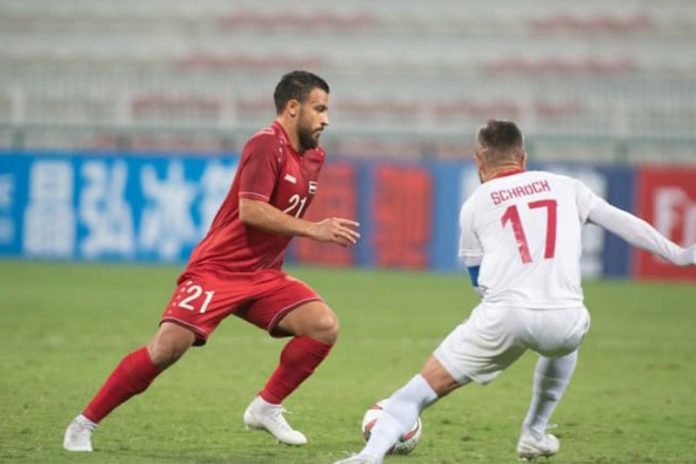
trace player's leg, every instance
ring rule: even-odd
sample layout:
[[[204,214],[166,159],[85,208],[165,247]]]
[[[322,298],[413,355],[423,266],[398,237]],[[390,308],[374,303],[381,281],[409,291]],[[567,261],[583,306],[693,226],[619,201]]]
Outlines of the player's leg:
[[[91,434],[99,422],[118,406],[133,396],[143,392],[160,372],[168,367],[181,357],[192,344],[202,345],[222,319],[227,316],[241,296],[227,290],[226,286],[214,279],[197,276],[181,280],[164,310],[159,328],[149,344],[129,354],[123,358],[91,401],[80,415],[75,418],[66,431],[64,441],[64,448],[73,451],[92,451]]]
[[[367,443],[359,454],[337,462],[336,464],[379,464],[400,436],[410,429],[424,409],[457,388],[469,383],[471,379],[465,376],[455,379],[435,356],[431,356],[426,362],[420,373],[413,377],[408,383],[398,390],[389,398],[379,419],[372,429]]]
[[[305,380],[311,375],[317,367],[328,355],[338,336],[339,324],[334,312],[321,300],[306,301],[317,296],[308,295],[304,289],[288,290],[288,296],[295,292],[297,301],[305,301],[293,308],[287,306],[277,305],[289,309],[285,314],[279,313],[276,317],[278,323],[269,322],[269,329],[272,333],[294,335],[282,350],[279,363],[262,390],[246,410],[244,416],[245,425],[249,428],[265,429],[271,433],[281,442],[293,445],[302,445],[307,441],[305,436],[288,425],[283,416],[282,402]],[[256,315],[263,314],[262,307],[271,307],[267,300],[252,311]]]
[[[380,462],[399,437],[408,431],[416,421],[423,409],[427,407],[453,390],[470,382],[470,378],[455,379],[433,355],[426,362],[420,373],[415,376],[389,398],[379,419],[371,431],[368,442],[359,455],[376,463]]]
[[[537,433],[544,433],[552,414],[566,390],[576,366],[578,354],[577,350],[567,355],[557,358],[548,358],[541,355],[536,364],[533,383],[531,403],[524,421],[524,426]]]
[[[554,358],[540,356],[536,364],[533,383],[531,403],[522,427],[522,431],[518,443],[517,452],[519,457],[530,459],[539,456],[549,456],[557,453],[560,447],[558,440],[554,435],[545,433],[550,418],[562,397],[569,383],[576,366],[578,354],[577,350],[565,356]]]
[[[387,402],[383,413],[372,430],[367,444],[359,454],[338,463],[344,464],[357,463],[381,463],[384,456],[401,434],[409,429],[423,409],[451,391],[472,381],[485,384],[493,380],[503,370],[521,356],[525,349],[518,341],[516,336],[517,318],[513,312],[498,308],[492,310],[481,305],[472,312],[471,317],[452,331],[434,352],[432,357],[427,361],[420,374],[411,379],[405,386],[394,394]]]
[[[278,366],[260,394],[267,402],[279,404],[288,396],[307,378],[311,375],[317,367],[329,354],[338,337],[340,329],[338,319],[332,310],[322,301],[312,301],[301,305],[284,317],[277,325],[277,329],[294,335],[283,348]]]
[[[96,394],[83,411],[71,422],[66,430],[64,438],[64,448],[69,451],[92,451],[91,435],[101,420],[117,407],[132,397],[145,391],[158,374],[171,365],[194,343],[195,336],[192,331],[175,324],[165,322],[160,327],[149,344],[134,351],[125,356],[116,367]]]
[[[551,434],[546,433],[548,422],[564,393],[575,370],[578,354],[577,349],[588,331],[590,324],[589,313],[585,307],[579,307],[562,310],[537,313],[544,317],[531,318],[528,333],[535,334],[528,342],[529,346],[541,354],[535,367],[531,403],[523,423],[517,450],[519,456],[523,458],[531,458],[556,454],[561,447],[557,438]]]

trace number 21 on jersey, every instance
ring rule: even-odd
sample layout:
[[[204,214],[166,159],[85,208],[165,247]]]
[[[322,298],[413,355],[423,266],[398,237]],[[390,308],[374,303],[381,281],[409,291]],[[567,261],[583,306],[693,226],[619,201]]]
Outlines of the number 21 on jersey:
[[[544,258],[549,260],[555,256],[557,217],[557,200],[549,199],[527,203],[529,210],[545,208],[547,216],[546,227],[546,234]],[[528,242],[525,233],[520,217],[517,205],[511,205],[505,211],[501,219],[502,225],[505,228],[510,222],[518,247],[519,252],[523,263],[530,263],[532,260]]]
[[[302,196],[295,194],[290,197],[289,202],[289,206],[282,212],[288,214],[295,216],[293,217],[299,218],[305,205],[307,201],[307,197]]]
[[[180,291],[186,294],[188,294],[176,305],[184,309],[192,311],[197,311],[201,314],[205,313],[214,295],[215,291],[204,291],[202,287],[189,281]],[[205,293],[205,298],[200,306],[200,309],[197,308],[198,303],[196,300]]]

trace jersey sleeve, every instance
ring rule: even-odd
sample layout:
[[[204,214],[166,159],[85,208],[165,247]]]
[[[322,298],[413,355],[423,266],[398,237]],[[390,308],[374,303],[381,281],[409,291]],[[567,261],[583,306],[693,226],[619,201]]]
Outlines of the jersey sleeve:
[[[239,197],[263,201],[268,202],[272,196],[280,171],[280,158],[279,160],[280,149],[274,137],[266,137],[260,138],[247,147],[248,151],[246,159],[241,168],[240,173],[240,182]]]
[[[576,202],[580,219],[582,223],[587,222],[590,212],[598,205],[604,201],[601,197],[597,196],[592,190],[579,180],[575,180],[575,185]]]
[[[470,198],[462,207],[459,220],[460,232],[459,247],[458,254],[461,261],[468,267],[480,266],[483,256],[483,250],[475,230],[473,210],[473,203]]]
[[[477,293],[481,294],[481,291],[478,280],[480,267],[483,257],[483,250],[475,230],[473,212],[473,200],[470,198],[463,206],[460,213],[460,225],[459,258],[467,268],[472,285]]]
[[[669,240],[662,235],[647,222],[600,199],[599,203],[590,211],[589,218],[591,222],[600,226],[619,236],[632,245],[651,252],[679,266],[696,265],[696,245],[685,249]]]

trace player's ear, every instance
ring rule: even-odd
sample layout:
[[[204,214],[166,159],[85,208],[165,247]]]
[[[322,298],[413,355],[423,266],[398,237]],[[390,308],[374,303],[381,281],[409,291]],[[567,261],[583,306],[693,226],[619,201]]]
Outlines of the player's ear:
[[[477,148],[474,155],[474,159],[477,166],[479,170],[483,169],[484,165],[483,156],[478,148]]]
[[[477,148],[474,155],[474,160],[477,166],[478,175],[481,182],[482,183],[484,182],[485,172],[485,164],[483,156],[479,150],[478,148]]]
[[[526,170],[527,166],[528,156],[526,151],[524,151],[523,150],[521,163],[523,171],[524,170]]]
[[[288,114],[292,117],[294,117],[299,113],[300,103],[299,101],[295,99],[290,99],[286,107]]]

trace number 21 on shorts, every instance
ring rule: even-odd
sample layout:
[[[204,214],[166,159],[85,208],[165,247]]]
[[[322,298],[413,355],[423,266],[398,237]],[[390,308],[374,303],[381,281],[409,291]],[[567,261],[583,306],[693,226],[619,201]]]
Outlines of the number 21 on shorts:
[[[190,281],[188,281],[186,285],[180,290],[184,295],[181,300],[177,304],[178,307],[192,311],[197,311],[201,314],[205,313],[214,295],[215,291],[204,291],[201,286]],[[199,299],[204,294],[205,296],[201,305]],[[200,310],[196,307],[200,303]]]
[[[544,259],[550,259],[555,256],[557,217],[557,200],[549,199],[531,202],[527,206],[531,209],[546,208],[547,212],[547,222]],[[532,261],[530,250],[518,210],[517,205],[511,205],[506,210],[501,219],[502,225],[505,228],[508,222],[512,224],[513,231],[518,247],[522,262],[526,264]]]

